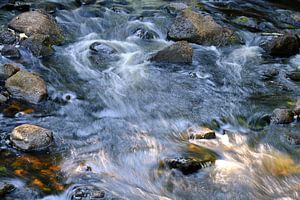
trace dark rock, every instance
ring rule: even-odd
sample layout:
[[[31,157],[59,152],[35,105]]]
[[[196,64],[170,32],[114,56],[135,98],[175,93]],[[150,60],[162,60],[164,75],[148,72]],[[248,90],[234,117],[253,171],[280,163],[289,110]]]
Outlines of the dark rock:
[[[300,71],[293,71],[295,72],[291,72],[287,74],[287,77],[294,81],[298,81],[296,82],[300,81]]]
[[[97,53],[106,54],[113,54],[117,52],[115,49],[103,43],[99,42],[95,42],[91,44],[89,48],[91,48],[89,49]]]
[[[15,147],[21,150],[28,151],[40,150],[44,149],[50,145],[53,141],[53,135],[52,131],[49,130],[38,126],[27,124],[23,124],[13,129],[12,133],[10,135],[10,140]]]
[[[216,135],[214,131],[208,128],[204,127],[198,127],[195,129],[196,128],[191,128],[187,130],[190,139],[215,139],[216,137]]]
[[[149,59],[152,61],[160,62],[177,63],[191,64],[192,62],[193,54],[193,50],[189,43],[185,41],[179,41],[163,49],[158,52],[152,57]]]
[[[137,29],[134,33],[135,36],[145,40],[150,40],[155,39],[160,37],[153,31],[148,30],[140,28],[141,29]]]
[[[76,186],[71,192],[71,200],[99,200],[120,200],[123,198],[120,198],[114,195],[107,191],[92,185],[79,185],[81,186]]]
[[[292,110],[288,109],[275,109],[272,114],[271,117],[271,122],[277,124],[286,124],[290,123],[294,121],[294,114]]]
[[[267,43],[268,44],[263,45],[263,47],[266,51],[268,53],[272,56],[279,57],[287,57],[298,54],[299,53],[300,41],[297,35],[296,34],[288,33],[284,34],[284,35],[274,39]]]
[[[0,183],[0,197],[3,197],[7,194],[13,191],[14,189],[15,191],[15,186],[9,183]]]
[[[34,34],[47,35],[49,36],[49,43],[52,45],[58,45],[62,43],[64,38],[62,29],[59,27],[55,19],[44,11],[38,10],[39,11],[35,11],[25,12],[13,18],[8,24],[9,28],[21,33],[25,33],[28,37]]]
[[[196,172],[201,169],[206,167],[211,166],[214,161],[210,160],[205,160],[199,159],[195,157],[179,157],[177,158],[165,159],[164,162],[170,169],[177,169],[181,171],[184,175],[188,175]]]
[[[21,45],[26,48],[30,50],[34,56],[40,57],[44,57],[52,55],[54,51],[51,45],[50,37],[48,35],[34,34],[25,40],[21,42]]]
[[[240,40],[234,32],[228,29],[223,27],[215,22],[211,16],[203,16],[188,9],[186,9],[178,16],[177,16],[168,31],[168,38],[177,41],[181,40],[185,40],[189,42],[204,45],[214,45],[219,46],[236,43]]]
[[[16,73],[21,69],[14,64],[5,64],[1,66],[0,67],[0,79],[6,79],[10,77]]]
[[[8,91],[12,94],[14,98],[22,99],[34,104],[37,104],[47,96],[47,91],[46,86],[44,80],[37,75],[24,71],[19,71],[8,79],[6,80],[5,85]]]
[[[102,67],[106,66],[109,62],[116,61],[120,58],[119,57],[117,54],[117,50],[111,47],[110,46],[100,42],[96,42],[92,44],[89,46],[90,50],[89,58],[92,63]]]
[[[14,34],[12,32],[8,31],[4,31],[0,33],[0,44],[4,44],[9,45],[13,44],[16,40],[16,38]]]
[[[17,48],[13,45],[5,45],[1,50],[1,55],[5,57],[13,59],[17,59],[21,57],[21,55],[18,49],[19,48]]]

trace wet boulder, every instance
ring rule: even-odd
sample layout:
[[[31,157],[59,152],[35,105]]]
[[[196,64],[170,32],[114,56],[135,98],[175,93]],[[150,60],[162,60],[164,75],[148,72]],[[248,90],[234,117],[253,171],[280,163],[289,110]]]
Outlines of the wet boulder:
[[[12,32],[8,31],[4,31],[0,33],[0,44],[10,45],[12,44],[16,41],[16,37],[15,36]]]
[[[93,185],[82,185],[78,186],[75,186],[71,192],[71,194],[69,195],[71,198],[71,200],[99,200],[121,200],[122,198],[116,196],[105,190],[100,188]]]
[[[140,28],[135,31],[134,32],[134,36],[138,37],[145,40],[150,40],[154,39],[159,38],[158,34],[153,31],[141,28]]]
[[[25,40],[21,42],[21,45],[26,48],[30,50],[34,56],[40,57],[44,57],[52,55],[54,51],[51,45],[50,37],[47,35],[38,34],[34,34]]]
[[[16,46],[12,45],[5,45],[1,50],[1,55],[7,58],[13,59],[17,59],[21,57],[21,56],[20,52]]]
[[[12,133],[10,135],[10,140],[13,146],[21,150],[28,151],[40,150],[44,149],[50,145],[53,141],[53,134],[50,130],[34,125],[27,124],[23,124],[13,129]]]
[[[117,50],[110,46],[104,43],[100,42],[95,42],[91,44],[89,48],[90,49],[89,58],[92,64],[95,64],[102,67],[106,66],[109,62],[116,61],[120,58],[119,57],[117,54]]]
[[[36,10],[38,11],[33,11],[25,12],[13,18],[8,24],[9,28],[21,33],[25,33],[28,37],[29,36],[36,34],[45,35],[49,36],[49,43],[52,45],[58,45],[62,43],[64,38],[62,29],[59,27],[55,19],[44,11],[40,10]]]
[[[287,57],[295,55],[299,53],[300,43],[299,37],[295,34],[291,33],[287,33],[277,38],[275,38],[267,43],[263,45],[263,47],[267,53],[271,55],[271,56],[280,57]]]
[[[188,157],[181,157],[171,158],[165,159],[162,165],[166,165],[168,168],[172,169],[176,169],[180,171],[185,175],[187,175],[195,173],[199,170],[206,167],[211,166],[214,161],[212,160],[206,160],[200,159],[196,157],[186,156]]]
[[[11,93],[13,97],[18,99],[22,99],[34,104],[37,104],[47,96],[47,92],[46,85],[43,79],[37,75],[35,74],[24,71],[20,71],[15,74],[6,80],[5,85],[5,86],[10,93]]]
[[[4,80],[10,77],[16,73],[21,69],[14,64],[12,64],[8,63],[10,64],[5,64],[0,66],[0,80]]]
[[[193,54],[193,50],[189,43],[185,41],[179,41],[159,51],[153,56],[150,59],[151,61],[160,62],[174,63],[185,64],[191,64],[192,62]]]
[[[286,124],[290,123],[294,121],[294,114],[292,110],[288,109],[278,109],[280,108],[276,109],[272,112],[271,119],[271,123],[280,124]]]
[[[185,40],[189,42],[198,44],[203,45],[210,45],[221,46],[235,43],[239,41],[239,39],[235,33],[229,29],[222,26],[215,22],[211,16],[204,16],[192,11],[186,8],[181,14],[176,17],[173,23],[170,27],[168,31],[168,39],[176,41]]]
[[[204,127],[198,127],[196,128],[192,128],[188,129],[188,135],[190,139],[215,139],[216,137],[215,131],[212,130],[208,128]]]
[[[7,194],[13,191],[14,189],[15,191],[15,186],[12,184],[4,182],[1,182],[0,185],[0,197],[3,197]]]

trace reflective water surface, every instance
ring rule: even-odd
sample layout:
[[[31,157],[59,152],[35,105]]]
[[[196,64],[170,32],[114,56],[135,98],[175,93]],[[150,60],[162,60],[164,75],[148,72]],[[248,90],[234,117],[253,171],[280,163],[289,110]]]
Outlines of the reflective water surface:
[[[69,1],[56,1],[66,7],[53,13],[67,34],[67,42],[62,46],[55,47],[55,55],[46,59],[38,59],[28,54],[23,56],[19,67],[40,73],[46,81],[50,96],[46,103],[38,106],[14,105],[18,111],[13,117],[0,114],[1,132],[1,151],[0,172],[1,178],[14,183],[18,189],[6,199],[43,199],[48,200],[81,199],[73,195],[79,188],[98,192],[94,199],[300,199],[300,182],[299,147],[286,141],[286,134],[292,134],[300,137],[300,126],[297,122],[287,125],[266,125],[259,122],[261,118],[276,108],[291,108],[297,100],[300,90],[299,83],[286,79],[286,73],[298,69],[300,65],[300,55],[282,59],[278,59],[265,57],[259,44],[270,37],[263,34],[291,30],[299,33],[300,21],[300,8],[284,1],[239,0],[225,1],[181,1],[199,11],[211,14],[218,22],[236,30],[244,40],[244,44],[224,47],[192,45],[194,52],[192,65],[156,64],[149,62],[148,58],[158,50],[173,43],[166,40],[167,27],[174,17],[168,10],[169,1],[152,0],[100,1],[96,4],[77,6]],[[37,124],[54,131],[55,144],[46,152],[35,154],[25,154],[14,150],[6,145],[6,139],[13,127],[25,123]],[[179,156],[192,152],[205,156],[210,150],[216,154],[216,162],[196,173],[187,176],[176,170],[160,169],[160,161],[166,158]],[[185,131],[192,126],[204,126],[212,128],[217,132],[217,140],[190,140],[183,136]],[[118,51],[113,58],[101,60],[98,64],[91,55],[90,46],[95,42],[101,42],[110,46]],[[135,34],[138,29],[144,29],[155,34],[155,39],[147,40],[139,38]],[[262,78],[268,69],[276,69],[280,74],[273,80],[267,81]],[[3,11],[0,15],[1,25],[7,23],[16,13]],[[251,21],[250,25],[240,25],[235,20],[241,16],[247,16]],[[0,64],[11,62],[4,57],[0,57]],[[28,114],[19,114],[29,109]]]

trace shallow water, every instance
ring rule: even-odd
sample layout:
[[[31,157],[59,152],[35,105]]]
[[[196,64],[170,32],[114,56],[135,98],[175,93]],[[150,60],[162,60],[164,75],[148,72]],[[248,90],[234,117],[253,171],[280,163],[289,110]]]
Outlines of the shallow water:
[[[27,159],[46,162],[45,166],[38,167],[31,163],[28,172],[29,176],[18,176],[16,171],[10,170],[2,177],[18,186],[17,190],[12,194],[12,198],[33,199],[72,199],[72,195],[76,187],[84,185],[93,186],[105,191],[107,200],[116,197],[130,199],[300,199],[300,179],[299,150],[297,146],[288,144],[284,136],[285,132],[300,135],[299,123],[295,122],[289,125],[276,125],[264,126],[256,123],[262,117],[278,107],[289,108],[298,100],[300,89],[299,84],[286,78],[285,74],[300,67],[300,54],[286,59],[277,59],[265,57],[259,44],[268,38],[261,32],[275,32],[293,27],[297,33],[300,22],[291,17],[300,9],[284,4],[272,4],[266,1],[184,1],[188,5],[212,14],[220,23],[224,23],[236,30],[243,39],[246,44],[227,47],[202,46],[193,44],[194,54],[192,65],[158,64],[150,63],[147,59],[158,50],[173,43],[166,40],[167,27],[173,18],[164,7],[170,2],[155,0],[128,0],[124,1],[102,1],[98,4],[78,7],[67,1],[55,1],[62,3],[68,9],[55,11],[55,16],[68,35],[66,45],[55,47],[56,54],[47,59],[37,59],[24,51],[19,67],[40,73],[46,81],[50,96],[47,102],[33,108],[34,112],[29,114],[16,114],[13,118],[0,114],[1,132],[1,147],[16,153],[18,157],[33,156]],[[13,151],[6,143],[6,138],[13,127],[25,123],[36,124],[54,130],[55,142],[43,159],[36,155],[28,155]],[[194,174],[186,176],[175,170],[159,170],[159,161],[169,157],[179,156],[194,149],[192,143],[209,149],[217,154],[216,163]],[[118,51],[117,58],[99,66],[91,62],[89,46],[95,42],[101,42],[113,47]],[[205,125],[218,130],[217,139],[212,141],[197,141],[184,139],[182,135],[190,126]],[[240,26],[230,21],[243,13],[252,13],[252,17],[264,15],[261,26],[268,25],[265,31]],[[158,37],[152,40],[143,40],[133,35],[135,30],[141,27],[155,32]],[[262,77],[267,69],[277,69],[280,73],[273,81],[264,81]],[[5,24],[12,16],[8,11],[0,14],[1,24]],[[39,174],[37,179],[41,180],[42,185],[31,177],[35,174]],[[38,173],[49,168],[54,169],[43,175]],[[0,56],[0,63],[12,62]],[[205,154],[206,150],[201,149],[196,151]],[[228,134],[222,135],[222,130],[227,130]]]

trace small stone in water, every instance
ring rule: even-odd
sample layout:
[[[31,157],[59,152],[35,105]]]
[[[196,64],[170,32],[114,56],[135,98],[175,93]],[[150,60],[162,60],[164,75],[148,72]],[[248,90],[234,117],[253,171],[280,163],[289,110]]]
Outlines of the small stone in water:
[[[196,172],[201,169],[211,165],[213,161],[209,160],[203,160],[192,157],[177,157],[179,158],[167,159],[163,162],[170,168],[173,169],[177,169],[181,171],[184,175],[188,175]]]
[[[100,42],[95,42],[91,44],[89,48],[93,51],[99,53],[111,54],[116,53],[116,50],[108,45],[104,44]]]
[[[21,150],[28,151],[40,150],[45,148],[49,146],[52,143],[53,139],[53,134],[50,130],[34,125],[27,124],[23,124],[13,129],[13,130],[10,136],[10,140],[14,146]]]

